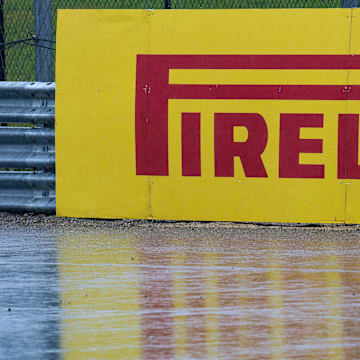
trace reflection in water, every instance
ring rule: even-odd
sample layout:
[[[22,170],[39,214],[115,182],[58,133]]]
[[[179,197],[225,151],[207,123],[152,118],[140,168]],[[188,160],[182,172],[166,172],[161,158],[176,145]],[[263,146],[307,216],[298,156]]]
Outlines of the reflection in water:
[[[59,244],[59,266],[63,314],[61,343],[65,359],[175,359],[282,359],[286,358],[309,359],[354,359],[360,353],[360,329],[359,244],[348,240],[328,241],[323,233],[301,230],[308,234],[300,240],[293,238],[298,230],[293,229],[268,231],[275,239],[264,239],[240,232],[220,231],[210,239],[203,230],[185,238],[183,230],[165,229],[152,234],[149,230],[139,229],[135,233],[62,235]]]
[[[17,359],[60,359],[59,328],[60,308],[57,266],[57,240],[53,235],[42,231],[41,236],[37,231],[27,230],[0,230],[0,359],[8,360]]]
[[[64,359],[116,359],[120,358],[133,359],[139,358],[141,347],[141,319],[144,315],[144,311],[141,307],[139,286],[138,267],[133,265],[139,261],[137,253],[134,247],[128,245],[125,238],[120,241],[98,237],[67,236],[62,238],[59,253],[60,282],[62,287],[63,324],[61,345],[65,352]]]
[[[286,335],[284,331],[284,308],[283,293],[284,285],[283,276],[278,257],[276,255],[272,255],[269,260],[268,268],[269,288],[268,295],[269,307],[271,311],[270,318],[271,318],[270,322],[271,342],[271,351],[273,359],[283,359],[285,354],[284,355],[285,337]]]
[[[141,305],[141,346],[142,354],[145,359],[169,359],[173,358],[173,348],[172,344],[173,338],[173,303],[171,295],[171,276],[168,257],[163,257],[156,251],[150,248],[149,251],[139,252],[139,272],[140,296],[139,301]]]

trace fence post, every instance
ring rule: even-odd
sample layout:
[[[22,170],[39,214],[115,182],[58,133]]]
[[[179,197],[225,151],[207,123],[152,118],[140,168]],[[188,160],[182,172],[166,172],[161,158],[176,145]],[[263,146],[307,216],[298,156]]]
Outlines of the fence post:
[[[53,50],[49,49],[52,47],[52,43],[44,40],[52,40],[52,23],[51,0],[34,0],[35,31],[35,45],[36,43],[35,52],[35,75],[36,81],[50,82],[53,81]]]
[[[0,49],[0,81],[5,81],[5,45],[2,45]],[[5,43],[4,24],[4,17],[3,4],[3,0],[0,0],[0,43],[3,44]]]
[[[345,8],[351,8],[358,7],[359,5],[359,1],[357,0],[343,0],[342,3],[342,7]]]

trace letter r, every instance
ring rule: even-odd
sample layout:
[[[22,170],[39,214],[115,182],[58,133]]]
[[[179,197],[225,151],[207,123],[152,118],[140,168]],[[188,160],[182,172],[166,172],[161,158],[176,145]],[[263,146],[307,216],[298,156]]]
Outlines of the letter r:
[[[265,120],[260,114],[254,113],[215,113],[214,126],[215,166],[215,177],[234,177],[234,157],[239,157],[242,163],[246,177],[268,177],[261,157],[266,147],[268,138],[268,132]],[[233,142],[234,126],[242,126],[247,128],[248,134],[248,139],[244,142]]]

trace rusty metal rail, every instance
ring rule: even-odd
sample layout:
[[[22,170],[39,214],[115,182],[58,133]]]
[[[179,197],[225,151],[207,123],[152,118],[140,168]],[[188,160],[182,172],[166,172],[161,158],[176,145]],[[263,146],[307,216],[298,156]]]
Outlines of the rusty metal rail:
[[[55,83],[0,82],[0,211],[47,213],[55,213],[56,206],[55,187],[55,136],[54,132],[55,116]]]

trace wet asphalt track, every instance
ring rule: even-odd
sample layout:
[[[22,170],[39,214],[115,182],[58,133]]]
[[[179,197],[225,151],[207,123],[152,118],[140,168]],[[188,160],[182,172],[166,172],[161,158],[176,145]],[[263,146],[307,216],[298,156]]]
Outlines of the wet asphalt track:
[[[290,228],[221,224],[75,221],[41,217],[19,218],[9,215],[8,219],[0,216],[0,359],[276,359],[360,359],[360,231],[358,227],[311,228]]]

